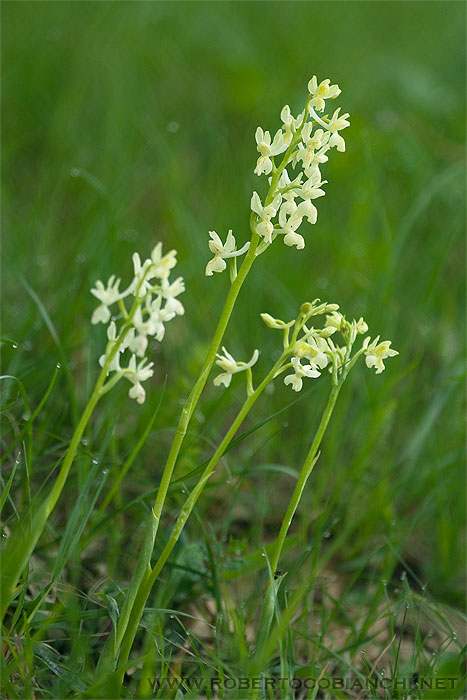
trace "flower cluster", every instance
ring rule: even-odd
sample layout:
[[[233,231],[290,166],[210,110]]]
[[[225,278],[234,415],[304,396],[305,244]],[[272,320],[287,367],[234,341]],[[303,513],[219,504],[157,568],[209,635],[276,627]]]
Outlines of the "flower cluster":
[[[353,350],[358,337],[367,333],[368,325],[362,317],[349,321],[340,313],[338,304],[326,303],[316,299],[312,302],[303,304],[297,318],[287,322],[263,312],[260,317],[269,328],[282,331],[283,335],[283,353],[273,373],[274,377],[291,370],[284,378],[284,383],[297,392],[302,390],[304,378],[318,378],[325,369],[331,374],[334,385],[343,381],[360,356],[365,354],[366,364],[369,368],[376,368],[377,375],[385,369],[383,359],[395,356],[398,352],[392,349],[390,341],[379,342],[379,335],[373,342],[369,336],[365,338],[359,349]],[[251,368],[257,361],[259,354],[256,349],[249,363],[238,362],[223,348],[224,356],[218,355],[217,363],[224,371],[214,379],[214,384],[230,386],[232,374],[248,369],[247,386],[250,392],[252,385]],[[325,318],[320,328],[310,324],[311,319],[316,325],[316,317]],[[336,337],[341,337],[338,343]]]
[[[379,342],[379,335],[373,342],[368,336],[363,342],[361,348],[352,354],[356,337],[367,333],[368,325],[362,317],[357,320],[348,321],[340,312],[337,304],[322,303],[317,299],[310,303],[303,304],[298,318],[287,323],[278,319],[274,319],[268,314],[262,314],[262,319],[270,328],[279,329],[284,332],[284,348],[291,357],[278,373],[290,368],[293,372],[284,377],[284,384],[292,386],[293,390],[300,391],[303,385],[303,378],[308,377],[315,378],[321,376],[321,371],[327,368],[337,384],[339,376],[346,375],[361,354],[365,354],[368,368],[376,367],[376,373],[384,371],[383,359],[397,355],[398,352],[390,348],[391,341]],[[322,328],[308,327],[309,320],[313,317],[325,315],[325,320]],[[341,335],[341,343],[335,342],[335,333]],[[294,328],[291,341],[288,340],[291,327]]]
[[[311,225],[317,221],[317,209],[311,201],[326,194],[321,187],[328,181],[322,180],[320,166],[328,160],[328,153],[334,146],[339,151],[345,151],[345,141],[339,132],[349,126],[348,113],[340,116],[340,108],[334,111],[332,117],[320,116],[316,113],[325,110],[326,100],[336,98],[341,92],[337,85],[330,85],[330,80],[324,80],[318,85],[315,75],[308,83],[309,97],[304,111],[295,118],[291,113],[290,108],[287,104],[281,111],[282,127],[277,131],[272,142],[269,132],[258,128],[256,134],[257,149],[260,154],[254,173],[258,175],[272,175],[269,181],[271,188],[263,205],[258,194],[254,191],[251,202],[251,209],[256,216],[256,231],[263,239],[265,244],[269,244],[279,235],[284,234],[284,244],[301,249],[306,245],[303,238],[297,231],[305,217]],[[300,172],[291,180],[287,167],[289,163],[293,169],[299,168]],[[276,165],[274,157],[284,153],[281,163]]]
[[[317,210],[312,200],[325,195],[323,188],[327,181],[322,179],[320,168],[322,164],[328,161],[328,152],[334,147],[341,152],[345,151],[345,142],[340,132],[349,125],[348,113],[340,115],[340,108],[336,109],[331,117],[316,114],[325,110],[327,100],[335,99],[342,92],[337,85],[331,85],[328,79],[319,83],[314,75],[308,84],[309,95],[304,109],[297,117],[293,116],[289,106],[285,105],[280,114],[282,125],[272,137],[270,132],[258,126],[255,136],[259,156],[253,173],[259,176],[264,175],[269,176],[269,190],[263,202],[257,192],[253,192],[250,205],[253,218],[253,228],[261,240],[255,254],[261,254],[278,235],[284,235],[284,244],[304,249],[305,240],[298,230],[304,218],[313,225],[317,219]],[[229,231],[225,246],[215,232],[210,232],[209,247],[215,257],[207,264],[206,275],[211,275],[215,272],[222,272],[226,266],[225,259],[239,256],[247,249],[248,244],[237,251],[235,240]],[[289,165],[298,172],[292,179],[287,169]],[[282,157],[279,163],[274,162],[277,156]]]
[[[106,369],[106,376],[111,372],[117,373],[112,379],[112,384],[122,377],[127,378],[132,385],[128,395],[142,405],[146,395],[142,383],[153,375],[153,364],[145,357],[148,346],[149,338],[153,337],[160,342],[165,335],[165,324],[176,316],[184,314],[184,308],[177,297],[185,290],[184,280],[180,277],[171,283],[169,279],[171,271],[177,263],[175,250],[162,255],[162,244],[158,243],[153,249],[151,257],[142,262],[138,253],[132,256],[134,272],[133,280],[125,290],[120,291],[120,279],[112,275],[105,286],[99,279],[91,291],[100,303],[93,313],[91,320],[93,324],[110,322],[107,329],[108,342],[105,353],[99,358],[99,364]],[[131,355],[126,367],[121,367],[122,356],[127,349]],[[118,315],[113,319],[110,307],[118,304]],[[124,302],[128,297],[132,301],[129,309]],[[122,321],[117,329],[116,320]]]

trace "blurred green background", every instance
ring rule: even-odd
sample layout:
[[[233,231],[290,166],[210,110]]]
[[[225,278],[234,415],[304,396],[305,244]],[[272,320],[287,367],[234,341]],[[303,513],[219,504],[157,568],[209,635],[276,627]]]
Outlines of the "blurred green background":
[[[88,291],[96,279],[115,273],[129,280],[134,250],[146,257],[157,240],[179,252],[178,272],[186,278],[185,316],[169,325],[163,346],[154,348],[157,370],[143,408],[127,399],[127,386],[115,390],[99,407],[89,439],[90,449],[98,452],[102,432],[118,416],[118,427],[107,457],[110,474],[128,454],[158,402],[166,373],[169,379],[157,426],[123,488],[121,501],[141,498],[156,485],[172,435],[181,401],[197,374],[221,309],[228,282],[227,275],[205,278],[208,230],[215,229],[223,238],[230,227],[240,243],[248,238],[249,202],[253,188],[264,196],[264,182],[253,174],[256,158],[254,133],[257,126],[276,131],[283,103],[301,112],[310,76],[337,81],[343,92],[335,103],[351,114],[346,154],[335,153],[323,167],[327,196],[318,201],[318,224],[305,227],[306,249],[300,252],[277,243],[256,263],[242,293],[224,343],[233,354],[247,360],[255,347],[263,349],[257,372],[265,371],[277,351],[278,338],[259,321],[260,311],[289,320],[302,302],[317,297],[340,304],[347,316],[367,319],[371,332],[390,338],[400,354],[380,377],[359,366],[343,391],[318,464],[292,529],[304,538],[352,533],[331,564],[338,571],[354,570],[367,560],[376,572],[383,553],[394,557],[394,575],[407,564],[414,587],[426,582],[431,595],[449,604],[463,604],[463,415],[464,259],[465,7],[463,2],[3,2],[3,335],[19,345],[3,345],[3,372],[22,379],[33,407],[37,405],[59,360],[68,362],[76,393],[74,399],[65,372],[38,422],[35,475],[39,485],[72,431],[73,411],[83,406],[94,379],[105,339],[102,327],[92,328],[89,320],[95,304]],[[316,382],[307,396],[268,423],[229,454],[216,482],[198,508],[220,541],[245,538],[251,550],[276,534],[294,480],[269,465],[299,469],[328,392],[327,380]],[[188,471],[206,458],[242,399],[243,386],[238,379],[227,394],[208,383],[179,470]],[[117,553],[140,540],[141,504],[124,513],[125,528],[101,536],[112,540],[119,579],[124,581],[132,560]],[[297,397],[279,381],[274,391],[259,402],[246,428],[272,415]],[[61,522],[77,491],[73,478],[56,517]],[[44,306],[57,335],[55,339],[23,279]],[[187,530],[188,542],[202,538],[196,517]]]

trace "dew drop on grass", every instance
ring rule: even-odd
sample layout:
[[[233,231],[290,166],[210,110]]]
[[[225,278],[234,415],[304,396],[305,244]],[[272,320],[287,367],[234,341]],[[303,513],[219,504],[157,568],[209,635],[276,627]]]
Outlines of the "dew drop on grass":
[[[71,169],[70,172],[71,177],[79,177],[80,173],[80,169],[75,167]]]
[[[93,458],[92,460],[92,464],[97,465],[99,462],[100,461],[96,458]]]
[[[178,122],[174,121],[170,121],[167,125],[167,130],[171,133],[177,133],[179,130],[180,126]]]
[[[5,539],[7,538],[7,534],[4,532],[2,532],[1,535],[2,538]]]
[[[61,363],[59,362],[56,363],[56,368],[59,369],[61,368]]]
[[[83,437],[81,440],[82,445],[87,446],[89,443],[89,441],[87,437]]]
[[[108,468],[104,468],[104,470],[103,468],[101,472],[102,474],[102,475],[106,476],[109,472]]]
[[[387,580],[383,580],[382,583],[384,587],[387,587],[388,583],[388,581]]]
[[[323,537],[325,538],[329,538],[331,536],[331,532],[330,531],[326,531],[323,533]]]
[[[263,552],[262,554],[261,552],[261,556],[264,557],[267,555]]]
[[[170,616],[170,619],[175,619],[175,617],[172,613]]]
[[[12,348],[15,349],[19,348],[18,347],[18,343],[17,342],[13,342],[12,344]]]
[[[77,254],[76,258],[76,262],[79,264],[85,263],[86,257],[84,253],[81,252]]]

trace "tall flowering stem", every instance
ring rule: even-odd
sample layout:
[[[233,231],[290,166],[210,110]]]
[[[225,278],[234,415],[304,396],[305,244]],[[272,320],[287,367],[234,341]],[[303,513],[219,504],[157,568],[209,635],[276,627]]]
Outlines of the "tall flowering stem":
[[[210,232],[209,250],[215,255],[206,265],[206,275],[211,276],[226,269],[229,259],[231,284],[221,316],[200,374],[183,407],[166,464],[164,468],[154,505],[148,518],[142,545],[118,621],[114,639],[109,641],[98,663],[98,678],[110,672],[118,660],[119,650],[129,622],[138,624],[141,614],[135,606],[147,583],[151,568],[151,558],[162,512],[177,460],[189,424],[214,362],[232,313],[238,295],[256,257],[265,251],[278,235],[284,234],[284,244],[304,248],[304,240],[297,230],[305,217],[310,223],[316,223],[316,209],[310,200],[323,195],[319,165],[327,161],[326,152],[336,145],[338,150],[346,150],[343,139],[337,143],[332,142],[332,129],[338,130],[350,125],[343,117],[338,125],[332,126],[334,118],[328,121],[325,115],[321,121],[330,128],[325,132],[322,127],[313,133],[313,127],[317,123],[315,110],[323,111],[326,99],[333,99],[340,94],[339,88],[326,80],[318,85],[315,77],[308,83],[309,94],[303,112],[294,119],[287,104],[281,112],[282,125],[271,142],[270,133],[258,127],[255,137],[260,155],[254,172],[258,175],[271,175],[264,205],[255,191],[251,199],[250,240],[238,249],[234,234],[230,230],[224,243],[215,231]],[[291,182],[287,169],[288,164],[303,170]],[[246,253],[244,260],[237,273],[237,258]],[[278,166],[273,159],[280,154],[282,158]],[[294,201],[297,197],[303,200],[298,206]]]
[[[360,348],[353,353],[354,345],[359,334],[365,334],[369,329],[363,318],[349,322],[336,308],[326,318],[326,326],[323,333],[317,338],[321,348],[314,344],[318,351],[322,350],[328,357],[329,370],[332,377],[331,390],[318,427],[302,467],[283,519],[269,565],[270,578],[264,598],[261,615],[261,619],[256,648],[251,664],[251,674],[255,678],[261,670],[262,662],[262,654],[270,635],[270,629],[275,609],[277,592],[283,578],[278,566],[283,547],[292,521],[298,507],[307,482],[319,457],[319,449],[329,423],[341,389],[350,371],[361,356],[365,354],[365,361],[368,368],[376,367],[376,374],[381,373],[385,368],[383,360],[399,353],[390,348],[391,341],[379,342],[379,335],[373,342],[369,337],[365,338]],[[319,363],[319,355],[313,356],[302,348],[302,344],[299,340],[294,347],[299,354],[310,359],[310,365]],[[344,345],[339,346],[330,339],[338,331],[344,340]],[[271,323],[276,321],[268,316],[268,326],[279,328]],[[313,332],[304,343],[308,345],[313,338]],[[257,698],[258,694],[255,689],[251,698]],[[290,383],[289,379],[291,375],[283,381]],[[302,327],[306,329],[305,322]]]

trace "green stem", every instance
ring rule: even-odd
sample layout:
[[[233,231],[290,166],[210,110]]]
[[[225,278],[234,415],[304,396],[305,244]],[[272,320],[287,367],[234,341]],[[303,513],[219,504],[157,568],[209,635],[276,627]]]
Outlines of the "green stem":
[[[20,520],[15,530],[10,537],[10,544],[2,551],[1,621],[7,610],[17,582],[26,566],[48,519],[58,500],[67,479],[72,464],[85,429],[100,397],[100,387],[97,383],[94,391],[81,417],[73,435],[71,442],[51,492],[35,511],[25,515],[25,520]]]
[[[282,522],[274,553],[271,559],[271,568],[273,573],[276,571],[284,543],[292,520],[299,504],[304,488],[309,477],[317,460],[318,450],[328,425],[342,384],[332,386],[329,398],[313,441],[302,468],[287,509]]]
[[[285,352],[254,392],[247,398],[220,444],[200,477],[198,482],[190,494],[182,508],[168,540],[154,567],[148,574],[141,586],[132,609],[131,620],[127,628],[122,644],[119,656],[119,665],[124,667],[128,658],[145,604],[154,584],[175,546],[192,511],[206,484],[232,439],[257,400],[269,383],[273,380],[285,357]],[[120,679],[120,682],[123,678],[123,670]]]
[[[268,638],[275,607],[275,598],[277,591],[273,577],[277,569],[284,543],[291,523],[299,504],[305,486],[319,456],[318,450],[328,425],[340,391],[343,381],[342,379],[338,384],[333,384],[329,397],[316,433],[305,460],[282,522],[275,548],[270,563],[270,567],[272,576],[264,597],[263,612],[261,616],[261,623],[255,655],[256,657],[260,654],[263,647]],[[258,697],[254,692],[252,697]],[[253,669],[255,674],[257,669]]]
[[[0,605],[0,619],[3,620],[18,581],[27,565],[28,561],[61,494],[66,482],[83,434],[97,404],[100,399],[106,391],[104,386],[109,368],[113,359],[131,326],[131,320],[138,304],[136,298],[127,321],[119,337],[112,348],[100,373],[91,396],[74,432],[68,449],[51,491],[37,507],[33,506],[17,524],[16,529],[12,533],[8,544],[2,552],[1,600]]]
[[[150,571],[150,563],[161,515],[178,456],[194,411],[212,368],[239,293],[245,279],[255,259],[255,251],[259,241],[259,236],[253,231],[250,246],[248,251],[235,279],[231,285],[214,335],[204,363],[198,378],[183,406],[176,432],[161,479],[153,508],[147,522],[143,541],[136,565],[118,621],[114,647],[117,652],[121,644],[131,617],[132,608],[138,596],[138,591],[144,580]],[[108,672],[113,665],[114,657],[109,642],[100,658],[97,670],[99,674]]]

